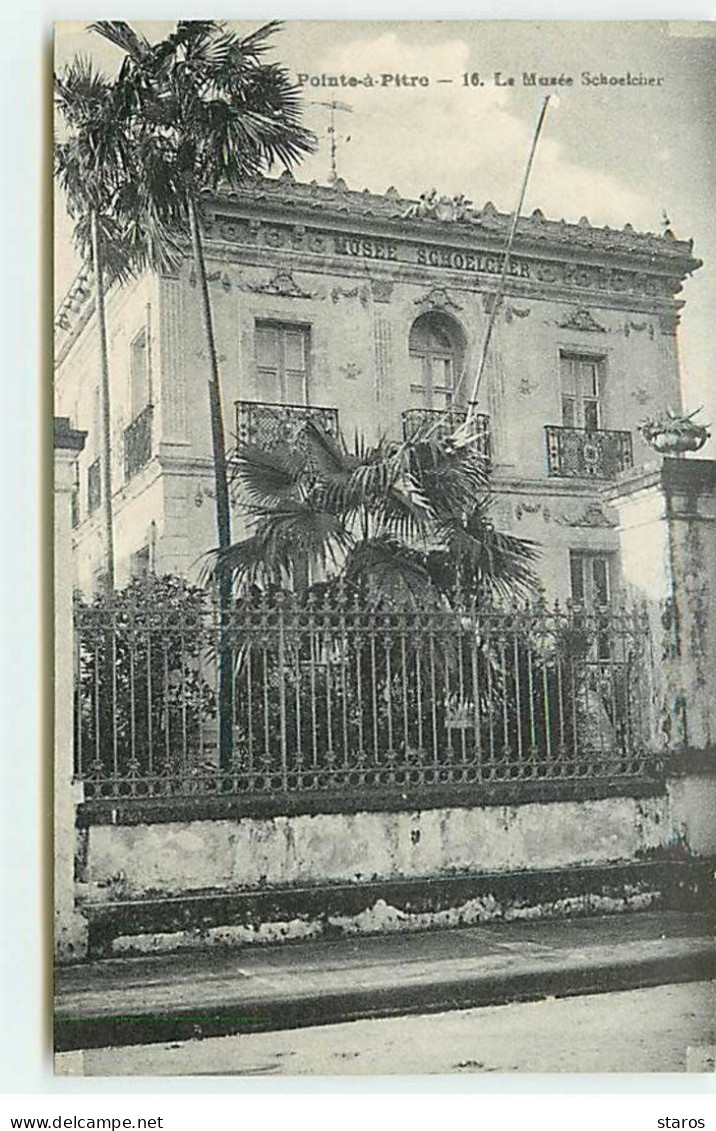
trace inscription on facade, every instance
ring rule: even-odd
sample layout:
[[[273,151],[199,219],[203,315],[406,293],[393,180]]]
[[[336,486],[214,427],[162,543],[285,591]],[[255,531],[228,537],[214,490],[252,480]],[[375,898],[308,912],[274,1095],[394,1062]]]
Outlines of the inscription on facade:
[[[236,243],[324,255],[340,255],[354,260],[393,263],[449,270],[469,274],[499,276],[503,267],[503,256],[497,252],[471,251],[454,247],[429,245],[401,239],[309,229],[300,225],[287,226],[216,214],[208,232],[211,237]],[[514,278],[573,288],[658,297],[671,297],[682,289],[679,279],[661,274],[614,269],[605,265],[576,263],[549,258],[527,259],[523,256],[511,256],[507,273]],[[670,328],[662,326],[662,333],[672,332]]]

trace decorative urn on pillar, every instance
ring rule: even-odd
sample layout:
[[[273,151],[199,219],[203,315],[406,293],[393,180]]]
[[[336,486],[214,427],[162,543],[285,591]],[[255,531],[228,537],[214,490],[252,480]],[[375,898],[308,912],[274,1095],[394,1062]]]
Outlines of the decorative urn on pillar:
[[[699,451],[710,437],[708,426],[696,422],[693,418],[701,411],[700,407],[689,414],[677,413],[667,408],[665,413],[648,418],[639,425],[639,430],[650,447],[662,455],[683,458],[686,452]]]

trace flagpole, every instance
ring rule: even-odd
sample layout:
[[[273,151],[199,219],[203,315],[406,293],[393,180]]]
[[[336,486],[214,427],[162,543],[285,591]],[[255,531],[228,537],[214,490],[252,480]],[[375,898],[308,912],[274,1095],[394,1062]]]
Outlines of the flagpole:
[[[548,94],[543,101],[533,138],[516,208],[513,215],[506,246],[502,270],[494,298],[482,345],[479,363],[468,408],[466,425],[470,424],[475,414],[478,394],[486,363],[488,350],[497,313],[502,300],[509,265],[510,255],[518,223],[522,210],[539,137],[543,126],[550,97]]]

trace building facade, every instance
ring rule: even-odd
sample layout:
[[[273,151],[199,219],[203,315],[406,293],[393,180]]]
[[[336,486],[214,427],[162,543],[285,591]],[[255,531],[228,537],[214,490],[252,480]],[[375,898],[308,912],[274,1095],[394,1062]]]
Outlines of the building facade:
[[[270,444],[279,436],[294,440],[308,415],[317,415],[329,430],[399,438],[449,409],[453,421],[465,413],[500,274],[510,218],[488,204],[478,210],[462,197],[405,200],[392,187],[382,196],[349,190],[340,180],[330,187],[299,183],[288,173],[204,203],[207,262],[222,383],[226,436]],[[677,332],[683,279],[700,265],[688,241],[634,232],[629,224],[619,231],[547,219],[538,211],[520,221],[477,403],[482,440],[492,460],[496,526],[536,541],[542,549],[539,568],[548,597],[608,598],[620,578],[615,516],[602,499],[603,487],[628,468],[644,466],[651,454],[636,428],[648,413],[681,405]],[[174,276],[146,275],[108,297],[115,540],[118,585],[148,570],[198,576],[204,553],[216,544],[206,359],[197,282],[188,258]],[[89,287],[80,279],[59,312],[55,412],[89,435],[80,459],[74,510],[76,581],[89,592],[102,570],[98,336]],[[244,532],[237,499],[232,516],[234,537]]]

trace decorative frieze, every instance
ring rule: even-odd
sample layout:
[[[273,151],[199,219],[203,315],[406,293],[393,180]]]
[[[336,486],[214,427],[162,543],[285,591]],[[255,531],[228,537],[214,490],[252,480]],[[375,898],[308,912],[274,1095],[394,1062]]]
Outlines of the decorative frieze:
[[[531,312],[531,307],[518,307],[509,303],[504,306],[503,311],[505,322],[509,324],[512,323],[515,318],[522,319],[528,318]]]
[[[273,275],[268,282],[262,283],[247,282],[243,285],[252,292],[300,299],[323,298],[318,292],[305,290],[296,281],[291,270],[285,269],[279,269]]]
[[[349,362],[339,367],[339,370],[343,373],[346,380],[356,380],[362,372],[361,368],[354,362]]]
[[[522,376],[518,385],[518,390],[521,395],[526,396],[532,395],[539,387],[539,383],[533,382],[526,376]]]
[[[563,320],[558,324],[560,328],[580,331],[590,333],[603,333],[607,332],[605,326],[598,322],[587,308],[583,307],[577,307],[576,309],[569,310]]]
[[[545,522],[551,521],[552,515],[551,509],[547,504],[540,502],[534,502],[522,500],[515,505],[515,516],[518,521],[522,519],[525,514],[530,515],[541,515]]]
[[[555,517],[555,522],[561,525],[578,528],[615,528],[618,524],[618,520],[609,516],[602,504],[595,500],[586,504],[582,510],[575,514],[562,514]]]
[[[418,201],[412,203],[403,211],[402,218],[410,218],[431,219],[443,222],[468,222],[476,216],[471,202],[462,194],[451,197],[439,195],[434,188],[427,192],[420,193]]]
[[[434,287],[415,300],[415,304],[425,310],[435,310],[453,312],[458,312],[462,310],[462,306],[453,299],[447,289],[440,287]]]
[[[654,341],[655,331],[653,323],[647,320],[642,321],[638,321],[628,318],[624,324],[624,331],[625,337],[629,337],[631,333],[640,333],[646,331],[650,339]]]
[[[641,386],[631,391],[631,397],[637,403],[641,405],[645,405],[649,403],[651,399],[651,396],[648,390],[642,386]]]
[[[343,299],[347,299],[358,298],[362,306],[366,307],[368,305],[370,294],[368,287],[365,285],[361,286],[356,286],[352,288],[345,288],[341,286],[334,286],[331,291],[331,299],[334,305]]]
[[[500,250],[427,243],[397,233],[393,235],[378,235],[360,231],[349,233],[299,224],[281,224],[234,217],[217,212],[207,231],[211,239],[255,247],[306,253],[330,257],[339,256],[368,266],[371,261],[447,270],[467,276],[501,276],[505,257]],[[538,258],[517,250],[509,257],[508,274],[510,278],[545,285],[655,298],[671,297],[681,289],[680,267],[666,273],[654,263],[654,270],[625,270],[592,263],[574,263],[573,255],[577,247],[570,247],[569,239],[564,237],[565,257],[558,255]],[[571,233],[576,227],[564,225]]]
[[[394,285],[393,280],[383,279],[373,279],[371,282],[372,293],[374,302],[379,303],[388,303],[391,301]]]

